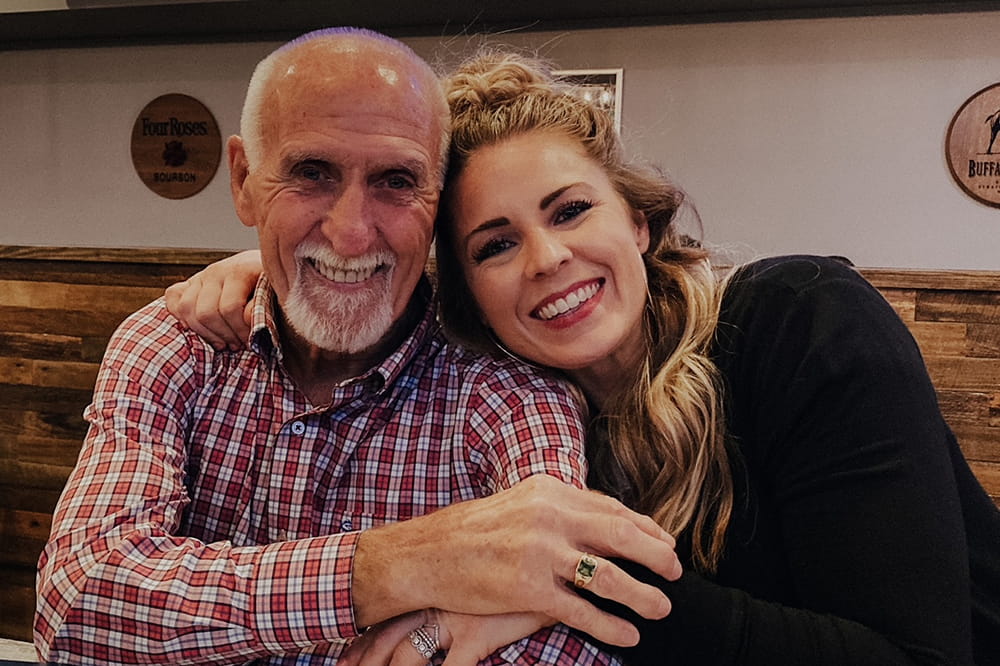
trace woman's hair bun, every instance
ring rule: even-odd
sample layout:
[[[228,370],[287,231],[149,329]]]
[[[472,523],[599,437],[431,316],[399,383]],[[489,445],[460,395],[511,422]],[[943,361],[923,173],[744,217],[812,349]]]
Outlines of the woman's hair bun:
[[[446,89],[448,102],[454,117],[466,111],[495,106],[516,98],[532,90],[547,91],[551,92],[553,88],[553,78],[548,67],[542,62],[509,52],[485,51],[462,64],[448,79]]]

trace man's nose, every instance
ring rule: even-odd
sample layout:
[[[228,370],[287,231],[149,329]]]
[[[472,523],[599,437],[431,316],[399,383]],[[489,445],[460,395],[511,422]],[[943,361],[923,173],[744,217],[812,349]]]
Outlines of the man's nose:
[[[525,269],[526,276],[530,278],[537,278],[552,274],[572,257],[572,251],[557,234],[549,231],[540,231],[525,238],[523,250],[526,256]]]
[[[373,212],[364,187],[353,185],[343,189],[326,212],[322,225],[322,231],[337,252],[346,256],[355,256],[364,254],[370,251],[375,241],[377,233]]]

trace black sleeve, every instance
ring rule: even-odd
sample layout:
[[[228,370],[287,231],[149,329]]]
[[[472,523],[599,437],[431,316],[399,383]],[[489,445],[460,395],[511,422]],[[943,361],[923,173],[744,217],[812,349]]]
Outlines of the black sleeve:
[[[785,588],[770,601],[750,593],[753,585],[721,584],[688,570],[679,582],[668,583],[633,565],[626,565],[639,576],[664,589],[674,602],[672,614],[656,623],[635,618],[643,637],[638,647],[622,653],[628,664],[972,664],[968,559],[962,516],[948,445],[950,435],[918,349],[904,324],[878,292],[851,269],[828,260],[798,257],[764,262],[747,269],[734,283],[720,325],[718,364],[726,379],[729,417],[752,502],[746,523],[772,523],[777,562],[766,562],[783,573]]]

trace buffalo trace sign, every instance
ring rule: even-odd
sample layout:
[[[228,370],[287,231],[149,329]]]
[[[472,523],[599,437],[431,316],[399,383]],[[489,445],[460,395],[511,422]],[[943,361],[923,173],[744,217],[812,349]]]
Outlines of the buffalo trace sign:
[[[221,137],[219,127],[212,113],[198,99],[182,94],[172,93],[158,97],[145,106],[136,118],[131,134],[131,152],[133,164],[141,181],[156,194],[171,199],[183,199],[198,193],[209,184],[217,170],[221,157]]]
[[[978,91],[961,106],[951,121],[946,138],[946,157],[951,174],[960,187],[970,196],[980,202],[995,207],[1000,207],[1000,82]]]

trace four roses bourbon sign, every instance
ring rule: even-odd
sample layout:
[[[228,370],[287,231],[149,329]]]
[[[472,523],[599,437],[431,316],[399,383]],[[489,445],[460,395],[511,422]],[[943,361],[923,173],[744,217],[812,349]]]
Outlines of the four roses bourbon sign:
[[[133,126],[131,140],[131,156],[137,173],[144,184],[157,194],[170,199],[188,198],[204,189],[213,178],[221,158],[221,135],[215,119],[209,110],[197,99],[181,94],[168,94],[156,98],[140,112]]]
[[[965,102],[952,119],[946,138],[946,157],[952,176],[963,190],[974,199],[991,206],[1000,207],[1000,82],[977,92]]]

